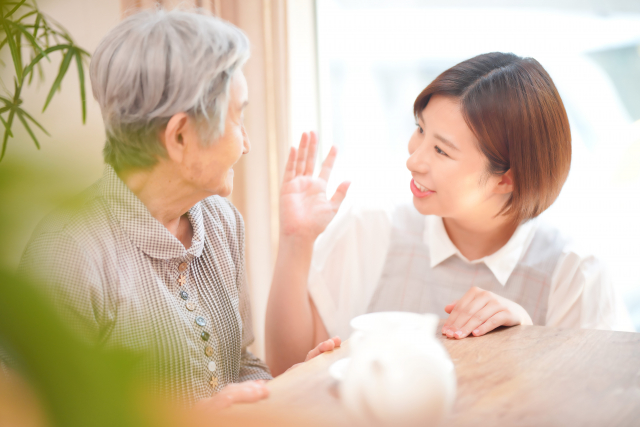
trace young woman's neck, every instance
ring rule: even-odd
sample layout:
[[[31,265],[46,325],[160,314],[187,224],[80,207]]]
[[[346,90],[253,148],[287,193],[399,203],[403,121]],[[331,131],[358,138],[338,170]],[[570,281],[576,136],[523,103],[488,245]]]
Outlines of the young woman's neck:
[[[452,242],[465,257],[469,260],[476,260],[492,254],[496,252],[506,244],[512,236],[519,225],[512,222],[510,217],[502,216],[488,218],[480,217],[464,219],[443,218],[445,228]]]

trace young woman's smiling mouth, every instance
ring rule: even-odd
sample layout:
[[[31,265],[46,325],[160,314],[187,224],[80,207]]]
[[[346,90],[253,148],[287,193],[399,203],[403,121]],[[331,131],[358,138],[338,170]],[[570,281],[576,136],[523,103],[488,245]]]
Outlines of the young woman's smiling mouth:
[[[419,198],[424,198],[429,196],[435,193],[435,191],[429,189],[416,182],[413,178],[410,185],[413,195]]]

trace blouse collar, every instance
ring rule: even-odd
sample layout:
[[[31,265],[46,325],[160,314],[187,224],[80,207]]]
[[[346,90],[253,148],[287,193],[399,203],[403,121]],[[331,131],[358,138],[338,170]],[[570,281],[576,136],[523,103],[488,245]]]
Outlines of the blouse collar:
[[[429,247],[431,268],[433,268],[455,254],[467,263],[474,264],[484,263],[492,272],[500,284],[504,286],[524,253],[529,246],[537,228],[537,220],[530,220],[520,225],[506,244],[493,254],[473,261],[468,260],[451,241],[445,228],[441,217],[430,215],[426,217],[426,224],[423,239],[424,243]]]
[[[191,256],[198,257],[202,254],[204,246],[204,228],[201,202],[197,203],[186,213],[193,229],[192,246],[187,250],[182,243],[161,224],[157,219],[152,216],[146,207],[118,176],[115,171],[110,165],[106,165],[100,187],[100,192],[116,218],[133,243],[148,256],[159,259],[171,259]]]

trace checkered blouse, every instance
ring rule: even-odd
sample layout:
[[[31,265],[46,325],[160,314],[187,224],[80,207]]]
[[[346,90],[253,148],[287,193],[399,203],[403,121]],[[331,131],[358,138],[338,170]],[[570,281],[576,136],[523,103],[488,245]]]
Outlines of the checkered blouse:
[[[229,383],[255,379],[271,379],[268,367],[246,349],[253,339],[245,270],[243,219],[233,205],[224,198],[213,196],[198,203],[189,210],[188,216],[194,231],[192,246],[187,250],[146,208],[119,178],[111,167],[107,166],[102,178],[80,196],[71,209],[61,209],[46,217],[36,230],[23,256],[20,269],[25,274],[36,274],[73,328],[106,348],[115,347],[137,351],[150,350],[154,357],[146,363],[143,370],[161,384],[161,390],[170,397],[186,402],[192,402],[209,396]]]

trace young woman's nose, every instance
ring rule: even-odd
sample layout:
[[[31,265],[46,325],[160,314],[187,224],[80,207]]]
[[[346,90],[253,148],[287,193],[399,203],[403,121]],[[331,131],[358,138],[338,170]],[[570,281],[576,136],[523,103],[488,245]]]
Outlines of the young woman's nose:
[[[427,144],[420,144],[416,146],[412,147],[412,144],[410,142],[410,155],[406,163],[407,168],[412,172],[419,173],[427,173],[429,169],[428,161],[428,157],[425,149]]]

